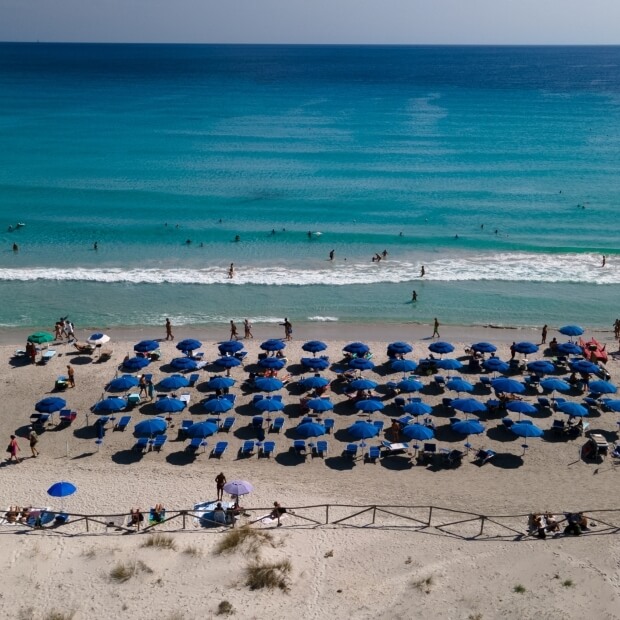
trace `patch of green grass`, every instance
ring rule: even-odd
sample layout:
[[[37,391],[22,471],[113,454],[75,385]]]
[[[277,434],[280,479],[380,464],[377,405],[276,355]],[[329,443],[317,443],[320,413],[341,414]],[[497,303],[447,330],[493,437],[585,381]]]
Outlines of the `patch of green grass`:
[[[176,544],[174,540],[171,536],[164,534],[158,533],[154,533],[156,534],[149,535],[147,539],[142,543],[141,547],[152,547],[161,549],[176,550]]]
[[[218,542],[215,548],[215,553],[219,555],[228,553],[232,553],[239,550],[243,550],[252,554],[255,556],[263,545],[274,546],[273,537],[270,533],[247,526],[237,528],[233,528],[223,535]]]
[[[229,615],[234,613],[234,609],[232,604],[228,600],[224,600],[219,603],[216,611],[216,615]]]
[[[517,593],[522,594],[526,592],[526,588],[521,584],[518,584],[513,587],[513,592]]]
[[[278,588],[286,592],[290,590],[290,574],[292,567],[290,560],[286,559],[278,562],[260,562],[256,561],[246,566],[245,570],[246,584],[253,590],[268,588],[266,589],[273,589]]]
[[[124,583],[141,572],[152,573],[152,569],[143,562],[139,560],[134,562],[126,563],[119,562],[110,572],[110,579],[118,583]]]

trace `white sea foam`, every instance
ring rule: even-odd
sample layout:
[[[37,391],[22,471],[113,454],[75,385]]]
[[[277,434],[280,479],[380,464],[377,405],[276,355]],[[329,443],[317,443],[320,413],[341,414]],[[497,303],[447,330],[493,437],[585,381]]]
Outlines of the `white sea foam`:
[[[233,280],[227,278],[226,270],[221,267],[212,267],[201,269],[149,268],[145,269],[97,268],[76,267],[71,269],[60,268],[0,269],[0,281],[70,281],[116,283],[228,284],[289,285],[340,285],[408,282],[417,280],[420,272],[420,262],[389,260],[378,263],[364,262],[330,263],[328,268],[319,265],[315,268],[287,267],[283,265],[239,267]],[[600,284],[620,284],[620,268],[612,259],[605,268],[600,268],[601,258],[599,254],[542,254],[513,252],[496,254],[465,254],[425,261],[426,280],[443,281],[494,281],[565,282]]]
[[[306,318],[308,319],[306,320],[313,322],[336,322],[339,320],[337,317],[329,316],[311,316]]]

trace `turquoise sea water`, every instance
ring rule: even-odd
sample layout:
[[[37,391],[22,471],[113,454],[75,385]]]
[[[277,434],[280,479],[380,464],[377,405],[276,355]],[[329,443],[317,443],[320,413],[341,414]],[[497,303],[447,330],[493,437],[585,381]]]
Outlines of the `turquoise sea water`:
[[[295,321],[427,321],[438,315],[444,323],[530,325],[577,322],[606,327],[616,318],[620,287],[620,48],[269,46],[165,46],[2,44],[0,48],[0,296],[0,325],[40,326],[68,313],[78,325],[137,325],[159,323],[168,315],[176,322],[209,323],[249,317],[256,321],[279,321],[285,315]],[[387,249],[388,259],[371,263],[372,255]],[[235,263],[236,277],[226,278],[229,263]],[[418,292],[418,302],[409,304],[412,288]],[[26,226],[8,232],[19,221]],[[417,277],[424,264],[425,280]]]

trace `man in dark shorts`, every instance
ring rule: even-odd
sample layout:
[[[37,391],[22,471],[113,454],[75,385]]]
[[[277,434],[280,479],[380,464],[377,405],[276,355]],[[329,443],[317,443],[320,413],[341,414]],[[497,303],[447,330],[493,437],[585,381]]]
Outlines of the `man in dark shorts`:
[[[224,486],[226,482],[226,478],[222,471],[215,478],[217,494],[217,500],[220,501],[223,499]]]
[[[174,337],[172,333],[172,328],[171,323],[169,318],[166,318],[165,326],[166,332],[166,340],[174,340]]]

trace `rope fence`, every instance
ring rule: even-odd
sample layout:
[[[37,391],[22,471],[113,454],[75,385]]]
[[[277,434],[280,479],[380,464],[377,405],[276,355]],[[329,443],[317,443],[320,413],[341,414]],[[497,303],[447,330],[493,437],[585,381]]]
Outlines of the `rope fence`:
[[[326,526],[355,529],[375,529],[416,532],[445,536],[463,540],[522,540],[537,532],[532,530],[532,514],[500,515],[487,515],[438,506],[321,504],[286,508],[279,521],[284,529],[313,529]],[[165,510],[158,521],[149,518],[149,513],[143,514],[143,520],[133,524],[129,513],[97,514],[60,513],[33,508],[29,518],[23,522],[13,521],[9,511],[2,513],[0,534],[39,530],[70,536],[167,532],[221,532],[236,526],[247,525],[261,527],[277,526],[278,520],[272,513],[273,508],[242,508],[242,515],[233,517],[230,511],[217,515],[213,512],[194,509]],[[570,512],[560,511],[554,513],[560,533],[568,523],[568,514],[584,514],[588,520],[588,527],[580,532],[584,536],[616,534],[620,532],[620,509],[596,509]]]

